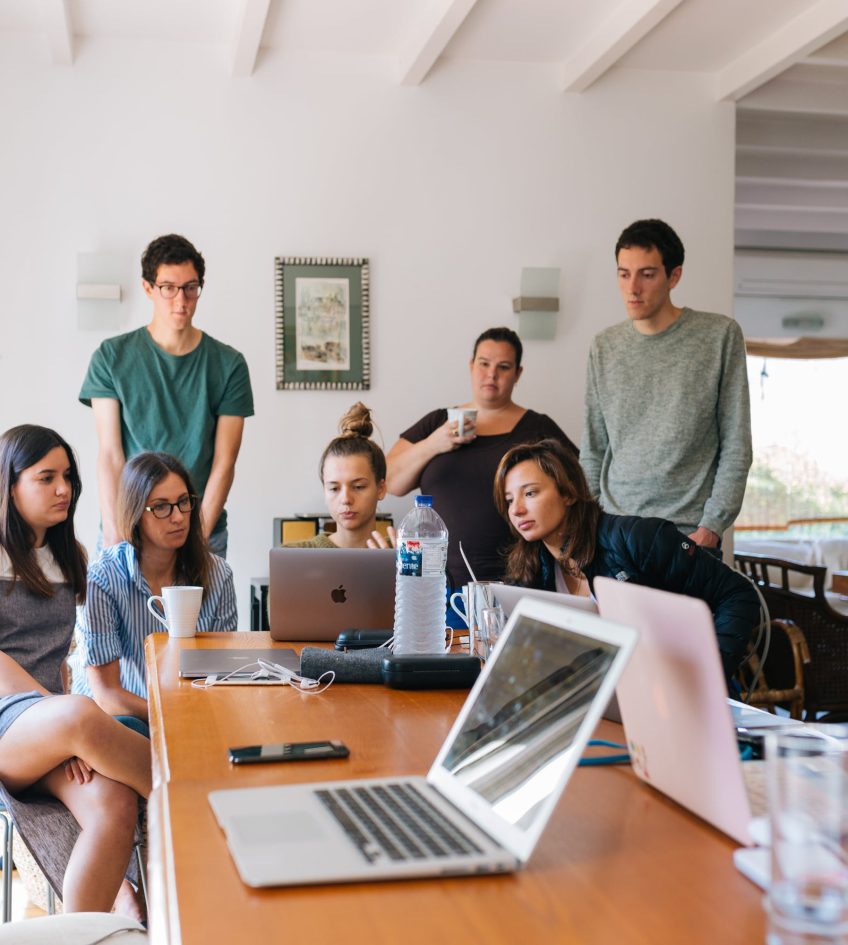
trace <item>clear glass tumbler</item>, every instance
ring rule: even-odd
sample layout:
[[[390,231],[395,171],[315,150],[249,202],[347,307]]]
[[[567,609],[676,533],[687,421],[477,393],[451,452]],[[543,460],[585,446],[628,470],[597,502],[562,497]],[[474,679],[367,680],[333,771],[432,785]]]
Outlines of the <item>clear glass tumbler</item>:
[[[848,945],[848,727],[836,725],[768,734],[766,740],[768,801],[771,833],[771,882],[765,900],[768,922],[766,945]]]
[[[497,642],[503,629],[505,622],[504,611],[500,605],[484,607],[479,610],[480,621],[478,633],[478,640],[477,655],[484,660],[488,658]]]

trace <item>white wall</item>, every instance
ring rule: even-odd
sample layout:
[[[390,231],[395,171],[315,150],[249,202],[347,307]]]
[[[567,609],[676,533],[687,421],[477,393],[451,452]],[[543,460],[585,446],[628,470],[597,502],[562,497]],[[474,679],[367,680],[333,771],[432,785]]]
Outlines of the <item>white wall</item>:
[[[133,266],[149,239],[169,230],[186,234],[207,257],[207,288],[198,308],[197,325],[243,351],[251,368],[257,416],[249,421],[230,503],[230,553],[246,628],[248,578],[266,572],[272,515],[321,506],[316,460],[354,394],[341,392],[277,392],[274,387],[273,258],[282,254],[368,256],[372,266],[373,383],[362,398],[374,409],[387,449],[399,432],[430,408],[466,400],[469,347],[478,332],[494,324],[518,324],[510,309],[523,266],[560,266],[563,282],[556,340],[529,343],[517,400],[551,415],[579,441],[585,359],[591,335],[624,316],[614,282],[613,245],[622,227],[640,216],[663,216],[681,232],[690,260],[674,301],[729,313],[732,304],[734,107],[715,103],[708,77],[617,70],[582,96],[557,93],[553,70],[532,66],[440,65],[421,88],[398,87],[391,80],[391,64],[377,60],[305,60],[265,56],[252,79],[230,80],[221,48],[120,43],[83,45],[72,69],[50,67],[40,44],[23,37],[0,48],[2,147],[0,151],[0,280],[4,298],[0,355],[0,430],[21,421],[55,425],[80,453],[86,490],[78,512],[82,538],[91,545],[96,533],[95,437],[91,413],[75,400],[90,354],[105,334],[78,329],[74,293],[77,252],[124,254]],[[139,287],[131,287],[122,331],[145,323],[148,313]],[[409,500],[389,500],[385,507],[400,514]]]

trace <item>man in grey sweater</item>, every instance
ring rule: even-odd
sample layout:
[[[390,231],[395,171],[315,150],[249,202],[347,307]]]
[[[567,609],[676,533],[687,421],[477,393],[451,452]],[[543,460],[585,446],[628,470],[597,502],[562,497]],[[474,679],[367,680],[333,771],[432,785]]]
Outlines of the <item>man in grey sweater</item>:
[[[752,459],[749,398],[744,340],[737,322],[725,316],[673,306],[669,295],[681,278],[685,250],[675,231],[661,220],[639,220],[624,230],[616,245],[618,282],[629,320],[600,332],[593,340],[589,354],[581,459],[590,487],[609,513],[667,518],[704,548],[719,548],[722,534],[738,516]]]

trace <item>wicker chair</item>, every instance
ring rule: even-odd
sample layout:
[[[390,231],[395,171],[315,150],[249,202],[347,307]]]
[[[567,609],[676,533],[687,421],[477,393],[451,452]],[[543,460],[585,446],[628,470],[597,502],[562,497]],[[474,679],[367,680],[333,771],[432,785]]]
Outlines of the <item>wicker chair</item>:
[[[738,569],[756,582],[768,606],[771,618],[794,622],[801,630],[809,648],[809,662],[804,668],[804,701],[805,717],[812,721],[822,712],[841,716],[848,715],[848,616],[839,613],[830,607],[824,592],[826,567],[799,564],[762,555],[737,553],[734,557]],[[791,583],[803,582],[812,578],[812,593],[792,589]]]
[[[754,641],[750,642],[748,658],[736,677],[743,691],[748,694],[746,700],[750,704],[773,712],[777,706],[787,709],[791,718],[800,720],[803,716],[805,689],[804,678],[805,666],[811,661],[806,639],[800,629],[790,621],[777,619],[771,621],[771,641],[764,665],[762,661],[762,645],[756,650]],[[756,679],[756,689],[750,690]]]

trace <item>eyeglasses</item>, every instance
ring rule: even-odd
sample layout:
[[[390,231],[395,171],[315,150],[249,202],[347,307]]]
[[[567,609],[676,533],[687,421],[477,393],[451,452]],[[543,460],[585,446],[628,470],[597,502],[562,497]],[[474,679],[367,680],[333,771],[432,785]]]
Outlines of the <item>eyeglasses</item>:
[[[202,285],[196,282],[191,282],[183,285],[177,285],[169,283],[157,284],[159,283],[153,283],[159,290],[162,297],[168,300],[175,299],[181,290],[184,294],[185,298],[191,300],[197,299],[201,295],[202,289]]]
[[[159,501],[150,506],[145,506],[144,510],[150,512],[158,519],[166,519],[171,516],[174,508],[178,508],[181,513],[187,514],[195,508],[197,497],[196,495],[186,494],[173,503],[165,501]]]

